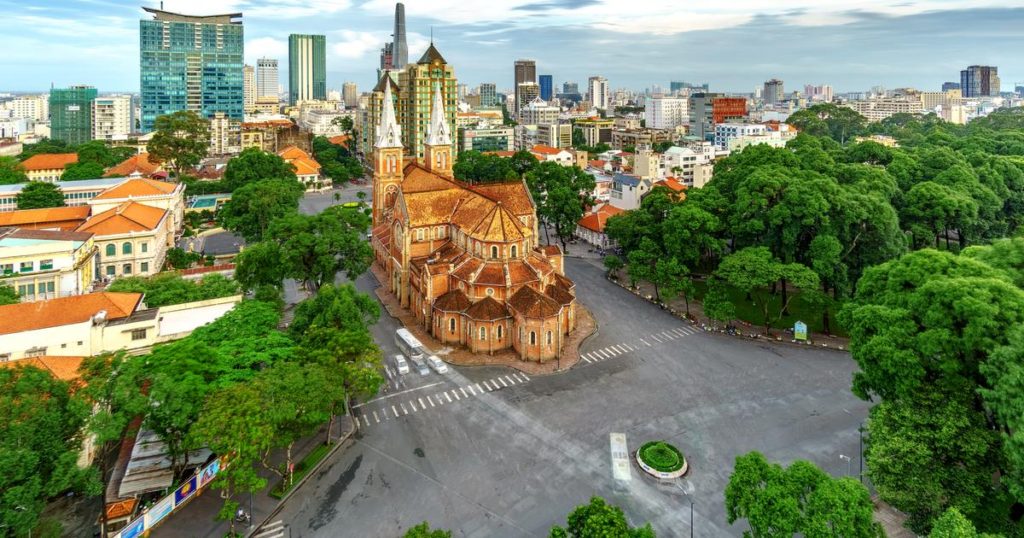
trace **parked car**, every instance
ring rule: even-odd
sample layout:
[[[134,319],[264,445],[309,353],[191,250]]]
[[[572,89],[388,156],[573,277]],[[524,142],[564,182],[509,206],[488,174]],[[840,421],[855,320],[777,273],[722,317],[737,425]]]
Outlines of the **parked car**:
[[[446,364],[442,361],[435,355],[430,355],[427,357],[427,361],[430,367],[439,374],[443,374],[448,372],[448,368]]]
[[[409,373],[410,369],[408,363],[403,355],[398,354],[394,356],[394,362],[397,370],[400,375],[404,375]]]
[[[425,360],[421,357],[412,357],[411,359],[413,363],[416,367],[420,375],[423,376],[430,374],[430,370],[427,365]]]

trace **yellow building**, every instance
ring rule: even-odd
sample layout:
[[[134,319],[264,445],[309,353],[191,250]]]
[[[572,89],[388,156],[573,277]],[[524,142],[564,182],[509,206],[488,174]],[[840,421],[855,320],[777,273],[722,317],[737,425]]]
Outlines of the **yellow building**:
[[[184,183],[173,183],[140,177],[127,180],[102,192],[88,201],[94,216],[119,206],[127,202],[135,202],[151,207],[168,210],[170,219],[169,225],[172,233],[176,233],[182,229],[185,208]]]
[[[174,234],[171,224],[171,211],[129,201],[94,215],[79,227],[78,231],[94,233],[99,255],[100,276],[107,279],[123,276],[146,276],[155,274],[162,269],[167,249],[173,246]]]
[[[17,291],[21,301],[26,302],[76,295],[90,292],[96,277],[96,247],[92,233],[45,230],[32,230],[13,228],[0,228],[0,284],[8,285]]]
[[[382,110],[374,153],[373,222],[371,237],[376,262],[387,276],[385,285],[441,343],[464,345],[476,353],[514,349],[522,360],[543,362],[560,356],[565,337],[576,327],[574,285],[563,273],[561,251],[555,246],[539,246],[536,207],[523,181],[472,186],[454,180],[452,131],[440,87],[435,87],[434,102],[421,160],[404,158],[402,130],[395,117],[390,85],[385,85]]]
[[[29,181],[42,181],[52,183],[56,182],[60,180],[67,166],[78,162],[78,155],[75,153],[64,153],[62,154],[37,154],[27,159],[21,163]]]

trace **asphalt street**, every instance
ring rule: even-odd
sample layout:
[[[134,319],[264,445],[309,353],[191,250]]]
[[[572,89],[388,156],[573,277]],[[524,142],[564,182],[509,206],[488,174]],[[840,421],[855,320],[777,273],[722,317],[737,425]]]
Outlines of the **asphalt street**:
[[[395,537],[422,520],[453,531],[455,536],[545,536],[552,525],[564,522],[567,512],[597,494],[622,507],[633,523],[651,522],[660,536],[688,536],[690,526],[689,503],[694,502],[694,536],[740,536],[744,528],[726,524],[722,494],[736,456],[755,449],[780,462],[809,459],[837,477],[848,470],[840,455],[853,456],[853,473],[857,474],[858,428],[869,407],[848,391],[855,364],[846,354],[809,348],[775,346],[701,332],[605,280],[598,260],[567,259],[566,271],[577,282],[577,295],[599,322],[599,330],[582,345],[583,361],[569,372],[547,377],[526,376],[506,368],[453,368],[446,374],[391,376],[386,390],[354,411],[363,428],[354,445],[334,458],[284,507],[278,518],[290,526],[292,537]],[[609,434],[625,433],[631,452],[648,440],[667,440],[682,449],[692,468],[685,480],[667,487],[644,478],[634,466],[630,481],[618,481],[612,475]],[[392,339],[397,323],[385,313],[373,332],[387,357],[397,352]],[[369,293],[377,283],[367,274],[356,285]]]

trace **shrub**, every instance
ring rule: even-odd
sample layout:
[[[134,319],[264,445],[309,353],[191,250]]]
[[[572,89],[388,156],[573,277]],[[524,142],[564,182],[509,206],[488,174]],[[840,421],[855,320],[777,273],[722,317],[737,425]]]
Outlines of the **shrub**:
[[[675,472],[682,468],[685,461],[683,454],[674,446],[663,441],[654,441],[643,444],[639,452],[639,456],[642,462],[650,467],[660,472]]]

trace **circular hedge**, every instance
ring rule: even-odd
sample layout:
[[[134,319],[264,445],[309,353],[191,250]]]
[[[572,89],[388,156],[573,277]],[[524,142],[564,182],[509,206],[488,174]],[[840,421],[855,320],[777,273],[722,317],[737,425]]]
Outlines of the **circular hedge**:
[[[643,445],[638,452],[639,456],[643,463],[655,470],[661,472],[669,473],[677,471],[683,467],[685,460],[682,452],[672,445],[662,441],[651,441]]]

